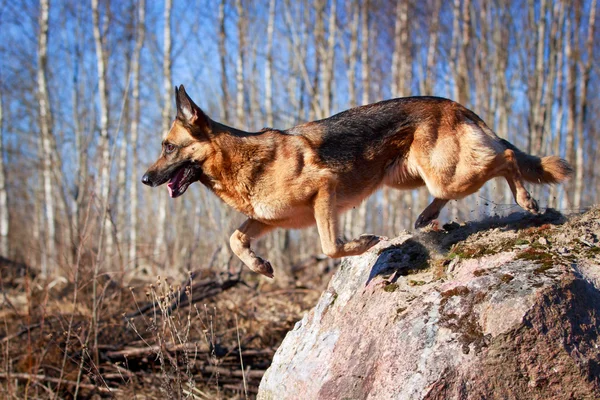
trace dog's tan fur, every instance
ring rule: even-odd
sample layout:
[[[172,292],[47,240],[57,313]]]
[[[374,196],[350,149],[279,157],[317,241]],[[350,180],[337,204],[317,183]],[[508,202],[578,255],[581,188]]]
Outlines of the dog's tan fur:
[[[225,126],[209,119],[193,102],[182,87],[177,90],[178,116],[163,141],[163,154],[144,176],[144,183],[156,186],[171,178],[181,165],[194,171],[194,180],[199,180],[230,206],[249,217],[232,235],[230,242],[233,251],[250,269],[272,278],[274,273],[269,262],[255,255],[250,246],[251,241],[277,227],[299,228],[317,224],[323,252],[331,258],[362,254],[382,239],[368,234],[344,243],[338,236],[338,217],[344,211],[357,205],[383,185],[399,189],[411,189],[426,185],[434,199],[418,218],[416,227],[423,227],[434,220],[449,200],[462,198],[479,190],[486,181],[496,177],[505,177],[518,204],[528,211],[538,213],[537,204],[524,187],[523,179],[537,183],[556,183],[568,178],[571,173],[570,165],[557,157],[540,158],[523,153],[511,144],[497,137],[476,114],[450,100],[435,98],[405,98],[356,108],[327,119],[297,126],[284,132],[272,129],[249,133]]]

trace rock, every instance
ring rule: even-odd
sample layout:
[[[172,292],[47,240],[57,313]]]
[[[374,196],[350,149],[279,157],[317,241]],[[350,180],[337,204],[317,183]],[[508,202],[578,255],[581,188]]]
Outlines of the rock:
[[[536,218],[521,215],[518,223],[511,217],[470,224],[449,232],[431,232],[415,236],[406,234],[378,246],[362,256],[345,259],[316,306],[286,335],[260,385],[258,399],[585,399],[600,398],[600,290],[600,254],[577,241],[584,229],[600,232],[600,209],[566,220],[555,212]],[[524,236],[532,243],[548,237],[544,248],[533,246],[521,250],[516,246]],[[568,255],[558,249],[569,248]]]

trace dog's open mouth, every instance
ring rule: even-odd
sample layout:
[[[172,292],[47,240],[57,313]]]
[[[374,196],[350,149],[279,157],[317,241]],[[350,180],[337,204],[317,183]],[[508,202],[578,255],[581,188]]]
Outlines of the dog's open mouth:
[[[176,171],[174,176],[168,181],[167,187],[171,198],[175,198],[180,196],[186,191],[190,184],[197,180],[196,166],[188,164],[181,167]]]

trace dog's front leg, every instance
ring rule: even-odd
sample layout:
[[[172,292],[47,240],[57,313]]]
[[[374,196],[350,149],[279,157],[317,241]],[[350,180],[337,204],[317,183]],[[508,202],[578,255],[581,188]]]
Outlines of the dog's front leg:
[[[263,223],[253,219],[248,219],[230,236],[230,246],[233,252],[239,257],[242,262],[255,272],[259,273],[270,278],[274,278],[272,265],[268,261],[258,257],[250,247],[251,241],[271,231],[274,227]]]
[[[314,214],[324,254],[332,258],[338,258],[346,256],[359,255],[363,253],[378,243],[385,238],[379,236],[366,234],[345,243],[342,239],[338,238],[338,218],[336,204],[336,198],[335,185],[329,184],[321,189],[320,189],[314,200]]]

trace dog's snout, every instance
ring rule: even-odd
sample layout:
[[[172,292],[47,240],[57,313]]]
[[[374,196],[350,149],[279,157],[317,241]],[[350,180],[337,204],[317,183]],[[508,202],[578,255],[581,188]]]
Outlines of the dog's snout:
[[[150,174],[147,172],[143,175],[142,179],[142,183],[149,186],[153,186],[153,184],[150,178]]]

